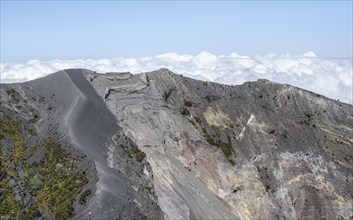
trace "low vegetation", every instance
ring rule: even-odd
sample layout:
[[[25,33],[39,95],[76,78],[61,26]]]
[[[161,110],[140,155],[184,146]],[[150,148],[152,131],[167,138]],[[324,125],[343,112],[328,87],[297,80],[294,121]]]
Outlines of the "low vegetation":
[[[194,118],[197,123],[201,123],[201,119],[200,118],[195,116]]]
[[[32,190],[32,192],[36,197],[38,205],[45,210],[53,215],[57,219],[66,219],[70,217],[73,211],[72,203],[81,190],[81,188],[88,182],[83,174],[72,173],[74,167],[70,166],[74,159],[67,156],[60,147],[61,146],[51,141],[45,141],[46,152],[41,164],[37,167],[31,169],[30,173],[37,173],[33,175],[38,178],[38,184],[43,180],[43,185],[37,190]],[[65,164],[64,168],[60,171],[56,171],[57,165],[58,163]]]
[[[123,148],[124,153],[130,158],[130,159],[135,158],[136,161],[140,163],[141,163],[146,156],[146,154],[139,149],[138,148],[138,147],[134,145],[129,147],[127,146],[122,146]]]
[[[61,147],[61,145],[49,139],[44,141],[35,143],[32,147],[29,143],[36,139],[37,134],[31,127],[30,120],[16,120],[5,114],[1,117],[0,124],[0,129],[1,139],[7,138],[10,142],[6,143],[6,147],[0,144],[0,219],[14,219],[18,216],[22,219],[33,219],[41,216],[41,209],[52,215],[54,219],[68,219],[73,212],[72,204],[83,187],[87,182],[85,175],[76,172],[76,159],[65,152]],[[44,154],[39,163],[29,164],[25,161],[32,157],[39,157],[34,153],[39,148],[44,149]],[[24,183],[25,189],[18,187]],[[15,193],[22,197],[19,201],[19,197],[15,197]],[[22,202],[29,199],[30,204]],[[19,174],[24,171],[24,175]],[[57,168],[60,163],[60,169]],[[12,94],[11,89],[9,94]]]
[[[186,116],[190,115],[190,112],[189,111],[185,106],[181,111],[182,116],[183,115],[188,115]]]
[[[7,218],[11,219],[16,217],[22,206],[21,202],[16,199],[13,192],[13,187],[17,184],[12,182],[15,180],[13,178],[18,175],[17,171],[14,166],[14,165],[18,164],[18,161],[23,154],[23,139],[21,133],[22,129],[21,128],[20,123],[14,121],[8,116],[6,115],[1,118],[0,125],[1,132],[4,137],[8,137],[11,141],[12,149],[10,149],[9,155],[4,154],[2,149],[3,147],[1,144],[0,157],[0,173],[1,177],[0,182],[0,219]],[[11,91],[7,94],[13,94]]]
[[[220,97],[212,95],[208,95],[204,98],[209,102],[215,101],[219,99],[220,99]]]
[[[232,154],[232,149],[230,141],[226,143],[224,142],[219,143],[219,146],[226,157],[229,158]]]
[[[232,146],[231,141],[229,135],[228,138],[228,142],[223,142],[218,139],[218,138],[216,139],[215,137],[208,134],[207,135],[207,131],[204,127],[203,130],[202,128],[203,132],[206,138],[206,141],[211,145],[217,146],[217,147],[221,148],[222,151],[224,155],[229,161],[232,165],[236,164],[229,158],[232,154]]]
[[[163,97],[165,101],[167,101],[171,94],[173,90],[174,89],[169,89],[169,90],[164,92]]]
[[[192,106],[192,102],[187,100],[184,100],[184,105],[187,107],[191,107]]]
[[[80,197],[79,202],[82,206],[83,205],[86,204],[87,200],[87,197],[91,195],[92,191],[91,193],[91,190],[87,189],[89,190],[84,191]]]

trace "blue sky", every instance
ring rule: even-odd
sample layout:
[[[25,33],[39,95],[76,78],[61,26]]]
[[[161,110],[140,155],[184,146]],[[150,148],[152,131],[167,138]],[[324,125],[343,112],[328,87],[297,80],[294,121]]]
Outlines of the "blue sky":
[[[216,54],[227,54],[234,52],[244,55],[262,55],[272,52],[279,54],[289,53],[293,55],[302,54],[308,51],[314,51],[319,57],[352,57],[352,1],[253,1],[247,2],[239,1],[229,2],[195,1],[191,2],[181,1],[165,2],[157,1],[151,2],[137,1],[133,2],[95,1],[53,1],[49,2],[39,1],[1,1],[1,62],[21,62],[33,59],[47,60],[60,59],[131,57],[152,56],[169,52],[196,54],[202,51],[206,51]]]

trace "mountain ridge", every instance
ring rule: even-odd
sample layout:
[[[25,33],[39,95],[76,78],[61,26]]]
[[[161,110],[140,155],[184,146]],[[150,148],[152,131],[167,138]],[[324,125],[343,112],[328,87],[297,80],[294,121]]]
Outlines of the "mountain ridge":
[[[9,85],[1,85],[1,118],[8,117],[36,130],[35,140],[49,137],[55,141],[66,142],[85,156],[82,163],[95,168],[84,171],[87,180],[73,201],[73,218],[124,218],[173,219],[177,218],[194,219],[220,218],[225,219],[284,218],[288,219],[305,218],[325,218],[342,217],[346,219],[353,217],[352,204],[353,162],[352,148],[353,112],[352,105],[342,103],[302,89],[263,80],[232,86],[194,80],[164,69],[133,75],[127,72],[102,74],[82,69],[68,69],[31,82]],[[44,188],[29,189],[31,196],[24,197],[31,202],[23,203],[19,213],[28,213],[29,207],[36,203],[41,216],[54,217],[56,212],[49,207],[43,209],[39,195]],[[14,149],[11,136],[2,130],[3,137],[0,142],[4,149]],[[5,189],[10,192],[21,191],[17,185],[20,179],[6,172],[6,183],[15,180],[15,186]],[[100,194],[105,191],[117,190],[119,199]],[[31,170],[31,166],[27,165],[24,158],[30,156],[25,153],[18,167]],[[30,182],[36,176],[29,173],[30,179],[23,178],[23,182]],[[7,158],[13,156],[3,149],[2,156]],[[26,152],[34,146],[30,144],[22,150]],[[40,145],[39,150],[47,152],[47,147]],[[47,130],[51,130],[57,135],[48,135]],[[31,155],[38,160],[46,160],[36,155]],[[61,146],[70,153],[70,147]],[[85,168],[78,166],[73,171]],[[106,180],[104,175],[111,171]],[[15,166],[10,161],[8,167]],[[64,166],[66,172],[72,171]],[[121,179],[114,183],[115,178]]]

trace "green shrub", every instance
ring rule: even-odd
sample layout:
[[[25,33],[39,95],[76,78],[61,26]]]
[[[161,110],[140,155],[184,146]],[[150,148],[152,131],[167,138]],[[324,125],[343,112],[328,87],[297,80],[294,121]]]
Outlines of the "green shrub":
[[[87,200],[87,197],[92,194],[91,190],[87,189],[89,190],[84,191],[80,197],[79,202],[82,206],[83,205],[86,204]]]
[[[124,153],[130,158],[132,158],[132,155],[129,149],[125,148],[124,149]]]
[[[208,96],[204,97],[204,99],[205,97],[208,102],[215,101],[221,98],[218,96],[210,95],[206,95]]]
[[[145,188],[147,190],[150,192],[152,188],[152,186],[150,186],[146,185]]]
[[[229,159],[229,162],[232,163],[230,164],[234,166],[235,164],[235,162],[231,159]]]
[[[211,145],[217,145],[215,141],[211,136],[207,135],[207,137],[206,141]]]
[[[38,172],[36,175],[29,180],[29,182],[31,189],[35,190],[39,190],[44,184],[42,180],[43,178]]]
[[[143,152],[139,150],[136,154],[136,159],[139,163],[140,162],[145,158],[146,154]]]
[[[171,89],[167,90],[169,91],[165,91],[163,97],[165,101],[167,101],[171,94],[173,90]]]
[[[310,118],[315,115],[308,113],[307,113],[304,115],[308,118]]]
[[[187,100],[184,100],[184,103],[186,107],[191,107],[192,106],[192,102]]]
[[[61,171],[65,168],[64,167],[61,163],[57,163],[56,165],[55,172]]]
[[[185,107],[184,107],[181,112],[181,114],[186,115],[190,115],[190,114],[189,110]]]
[[[196,122],[199,123],[201,123],[201,119],[198,117],[194,117]]]
[[[11,188],[15,186],[16,184],[15,180],[14,179],[10,179],[8,182],[8,187]]]
[[[229,158],[231,156],[232,152],[231,144],[229,143],[221,143],[220,145],[221,149],[226,157]]]

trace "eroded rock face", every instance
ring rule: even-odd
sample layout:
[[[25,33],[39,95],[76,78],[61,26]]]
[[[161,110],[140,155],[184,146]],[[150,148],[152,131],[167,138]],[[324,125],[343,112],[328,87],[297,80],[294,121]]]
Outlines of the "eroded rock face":
[[[197,81],[174,74],[164,68],[154,72],[120,77],[95,74],[87,76],[99,95],[104,99],[109,110],[114,114],[123,133],[133,141],[141,151],[145,153],[154,178],[154,186],[158,199],[158,204],[168,219],[192,218],[223,219],[318,219],[353,218],[353,139],[353,107],[291,86],[277,84],[262,80],[233,87],[206,82]]]

